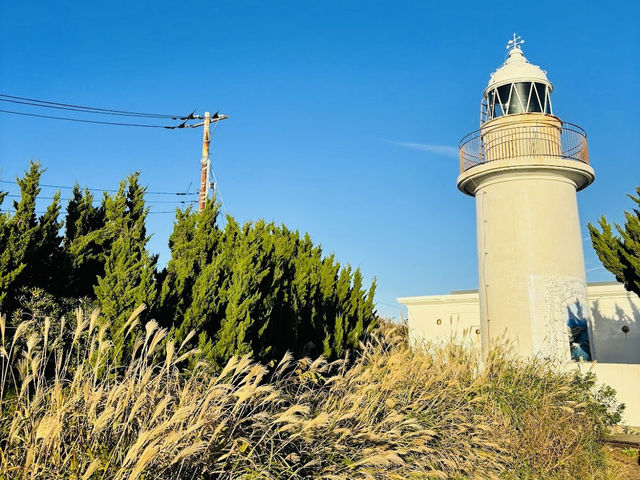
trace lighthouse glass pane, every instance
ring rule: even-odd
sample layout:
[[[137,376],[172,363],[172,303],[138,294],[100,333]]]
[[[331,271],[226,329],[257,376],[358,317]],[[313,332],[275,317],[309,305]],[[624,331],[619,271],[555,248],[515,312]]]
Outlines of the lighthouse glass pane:
[[[487,95],[485,99],[485,102],[487,106],[487,119],[491,119],[494,118],[495,104],[495,92],[491,91]]]
[[[531,98],[529,108],[529,112],[544,112],[545,97],[545,93],[546,87],[543,83],[533,83],[533,89],[531,93]]]
[[[546,96],[545,94],[544,113],[549,114],[553,114],[551,100],[550,95],[551,91],[547,86],[545,89]]]
[[[488,115],[487,116],[488,119],[492,119],[504,115],[500,102],[500,98],[495,90],[491,90],[487,95],[486,99]]]
[[[508,85],[503,85],[499,87],[495,90],[497,96],[496,99],[496,108],[495,115],[496,117],[511,113],[507,110],[507,106],[509,101],[511,86],[509,83]]]
[[[511,95],[508,112],[510,114],[523,113],[527,111],[526,108],[527,101],[529,96],[530,84],[529,82],[520,82],[512,85],[513,89]]]

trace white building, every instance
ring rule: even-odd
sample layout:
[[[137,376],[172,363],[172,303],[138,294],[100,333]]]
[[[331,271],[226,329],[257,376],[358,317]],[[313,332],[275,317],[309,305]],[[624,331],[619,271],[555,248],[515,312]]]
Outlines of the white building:
[[[633,293],[626,291],[622,285],[616,282],[590,283],[586,289],[589,300],[588,316],[590,320],[587,330],[588,346],[592,359],[599,363],[636,364],[640,365],[640,298]],[[478,290],[472,291],[454,291],[449,294],[398,298],[399,302],[407,307],[410,335],[414,341],[424,341],[435,344],[458,340],[480,342],[480,307]],[[570,342],[570,330],[566,337],[568,346]],[[514,342],[519,343],[515,337]],[[640,383],[640,377],[636,380]],[[640,394],[638,398],[640,404]]]
[[[519,40],[514,34],[506,62],[492,74],[483,95],[480,129],[464,137],[460,144],[460,173],[457,184],[460,191],[475,198],[476,205],[479,290],[454,292],[444,295],[398,298],[399,302],[408,307],[410,336],[416,341],[478,341],[485,353],[490,344],[499,338],[514,342],[520,355],[550,358],[565,363],[581,359],[580,368],[592,368],[600,380],[615,388],[621,401],[627,404],[626,419],[630,425],[640,426],[640,299],[616,283],[586,284],[584,262],[576,193],[592,183],[596,177],[589,163],[585,132],[578,126],[564,122],[554,114],[551,102],[553,86],[541,68],[528,62],[522,51]]]
[[[640,298],[628,291],[618,282],[590,283],[587,287],[589,307],[588,339],[590,352],[594,361],[575,364],[583,370],[593,370],[600,381],[615,388],[619,400],[627,405],[624,418],[628,425],[640,427]],[[399,302],[407,307],[409,332],[413,341],[435,343],[480,341],[480,306],[478,290],[472,291],[455,291],[448,294],[398,298]],[[568,330],[566,339],[569,346],[570,334]],[[518,345],[518,338],[512,340]]]

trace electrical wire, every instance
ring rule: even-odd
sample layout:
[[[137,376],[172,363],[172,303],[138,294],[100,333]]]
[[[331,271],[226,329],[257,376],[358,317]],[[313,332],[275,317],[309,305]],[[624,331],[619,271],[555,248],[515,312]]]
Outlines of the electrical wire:
[[[179,128],[184,128],[190,126],[183,123],[179,125],[173,126],[146,124],[101,121],[95,120],[80,119],[67,117],[61,117],[21,112],[6,110],[0,110],[0,113],[5,113],[17,115],[41,118],[70,121],[85,123],[133,127],[154,128],[174,129]]]
[[[177,200],[173,201],[151,200],[146,200],[145,203],[148,204],[193,204],[198,202],[198,200]],[[9,193],[4,196],[7,198],[22,198],[22,195],[18,194],[13,194]],[[48,200],[53,200],[55,197],[37,195],[37,199]],[[72,198],[63,198],[59,198],[60,202],[67,202],[73,200]]]
[[[109,109],[62,103],[4,94],[0,94],[0,101],[24,105],[65,110],[81,113],[124,116],[161,119],[182,120],[179,125],[163,125],[117,122],[83,119],[31,113],[0,109],[0,113],[4,113],[23,116],[69,121],[94,124],[121,126],[151,128],[177,129],[186,128],[195,128],[204,124],[187,124],[187,120],[200,119],[204,118],[191,112],[188,116],[138,112],[121,110]],[[197,195],[197,193],[179,192],[144,192],[150,195],[174,195],[178,196]],[[218,187],[223,211],[227,213],[222,197],[222,193],[218,186],[217,179],[212,169],[211,171],[214,181],[214,187]],[[72,189],[76,187],[41,184],[40,187],[47,188]],[[220,116],[216,113],[213,131],[210,137],[214,134],[220,120],[228,117]],[[85,188],[90,191],[116,192],[119,190],[107,189]],[[167,202],[157,201],[148,203],[196,203],[194,201],[185,201]],[[0,180],[0,183],[7,183],[16,184],[17,182]],[[172,213],[170,212],[149,212],[153,213]],[[52,197],[39,197],[44,198],[54,199]]]
[[[174,210],[170,211],[148,211],[147,214],[174,214],[177,212]],[[0,213],[10,213],[15,210],[11,209],[0,209]],[[46,214],[46,211],[34,211],[34,213],[38,215],[42,215]]]
[[[3,94],[0,94],[0,101],[37,106],[48,108],[56,108],[68,110],[82,111],[88,113],[116,115],[144,117],[151,118],[162,118],[178,120],[198,119],[202,117],[193,113],[186,116],[182,115],[163,114],[139,112],[101,108],[54,102],[49,101]]]
[[[194,195],[198,195],[198,193],[192,192],[177,192],[155,191],[148,191],[144,194],[151,195],[172,195],[181,196]],[[64,189],[68,189],[72,190],[76,187],[70,186],[47,184],[39,184],[39,187],[48,188]],[[98,192],[107,192],[114,193],[119,191],[116,189],[112,189],[90,188],[81,187],[82,191],[86,190]],[[0,183],[11,184],[18,184],[18,181],[0,180]]]

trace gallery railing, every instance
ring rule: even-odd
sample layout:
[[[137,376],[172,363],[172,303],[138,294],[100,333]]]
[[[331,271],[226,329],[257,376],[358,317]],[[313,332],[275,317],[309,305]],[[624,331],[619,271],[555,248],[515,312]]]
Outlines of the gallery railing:
[[[460,169],[461,173],[475,166],[496,160],[515,159],[527,160],[549,158],[559,158],[589,163],[586,133],[580,126],[564,122],[560,126],[552,125],[548,123],[525,123],[521,125],[492,128],[484,128],[473,132],[464,137],[459,144]]]

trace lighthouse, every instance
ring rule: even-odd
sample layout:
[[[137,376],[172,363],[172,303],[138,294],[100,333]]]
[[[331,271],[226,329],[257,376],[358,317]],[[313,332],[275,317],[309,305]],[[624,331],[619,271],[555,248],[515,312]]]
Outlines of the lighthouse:
[[[463,138],[459,144],[460,172],[456,185],[461,192],[475,198],[479,288],[481,340],[484,352],[498,337],[513,341],[521,356],[536,356],[562,361],[579,358],[590,359],[589,331],[591,327],[588,303],[583,252],[576,193],[594,182],[594,172],[589,163],[586,134],[582,128],[563,121],[555,114],[552,104],[553,87],[544,70],[528,61],[523,52],[521,39],[514,34],[507,46],[508,52],[505,62],[491,75],[481,103],[480,129]]]

